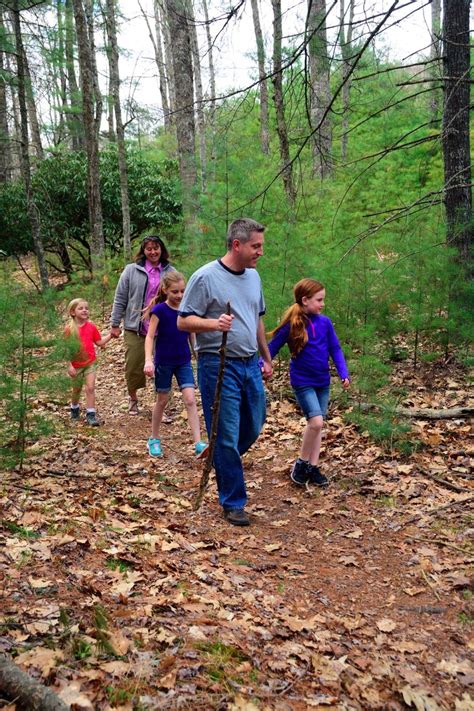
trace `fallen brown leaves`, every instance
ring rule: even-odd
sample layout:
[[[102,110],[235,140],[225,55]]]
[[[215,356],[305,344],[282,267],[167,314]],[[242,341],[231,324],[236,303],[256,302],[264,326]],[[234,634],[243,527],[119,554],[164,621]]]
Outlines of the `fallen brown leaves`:
[[[0,650],[12,656],[20,667],[52,688],[73,709],[232,709],[236,711],[303,709],[452,709],[463,711],[473,708],[472,629],[472,518],[463,502],[474,492],[467,445],[467,422],[413,422],[413,435],[423,443],[409,458],[385,451],[342,421],[341,412],[331,411],[324,442],[323,467],[332,480],[328,491],[297,489],[289,483],[288,470],[298,451],[303,421],[291,402],[272,399],[265,431],[246,459],[252,527],[242,532],[223,521],[212,486],[199,513],[191,511],[202,467],[195,462],[180,399],[175,397],[171,406],[174,420],[163,428],[164,459],[156,461],[145,455],[153,393],[147,392],[141,417],[128,418],[121,374],[121,345],[115,342],[102,358],[99,373],[99,406],[104,425],[98,432],[68,423],[66,409],[57,412],[61,431],[33,447],[24,472],[4,473],[2,493],[2,635]],[[423,374],[411,380],[409,404],[431,407],[460,404],[461,374],[453,372],[439,377],[430,391],[423,383]]]

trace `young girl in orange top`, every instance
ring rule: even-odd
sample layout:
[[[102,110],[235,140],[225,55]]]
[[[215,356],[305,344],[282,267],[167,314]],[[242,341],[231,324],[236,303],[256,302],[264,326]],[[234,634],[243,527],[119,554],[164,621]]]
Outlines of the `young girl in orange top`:
[[[86,421],[91,426],[99,426],[99,422],[96,417],[95,400],[96,358],[95,346],[104,347],[111,337],[110,333],[104,336],[100,334],[95,324],[89,320],[89,309],[87,301],[80,299],[73,299],[68,306],[68,312],[71,319],[65,330],[65,336],[74,338],[80,342],[80,350],[75,354],[68,367],[68,375],[76,380],[72,388],[71,409],[71,418],[75,420],[79,419],[80,413],[79,399],[83,385],[85,385],[86,399]]]

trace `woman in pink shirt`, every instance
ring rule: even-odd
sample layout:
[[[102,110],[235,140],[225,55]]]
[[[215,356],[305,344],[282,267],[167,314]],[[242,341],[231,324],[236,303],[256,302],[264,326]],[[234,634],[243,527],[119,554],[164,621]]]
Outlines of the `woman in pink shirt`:
[[[162,239],[156,235],[147,235],[142,241],[134,263],[127,265],[121,275],[116,289],[111,316],[111,337],[119,337],[121,332],[120,324],[123,319],[125,351],[125,372],[129,398],[129,414],[134,415],[138,414],[138,403],[137,390],[145,387],[146,381],[143,370],[145,358],[144,344],[148,326],[148,320],[142,321],[143,311],[157,294],[162,276],[165,272],[175,269],[169,264],[168,251]]]

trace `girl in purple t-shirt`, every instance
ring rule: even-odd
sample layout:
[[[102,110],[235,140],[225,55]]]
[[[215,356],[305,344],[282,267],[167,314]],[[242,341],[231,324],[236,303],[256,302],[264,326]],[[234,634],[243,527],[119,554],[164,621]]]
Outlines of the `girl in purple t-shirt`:
[[[200,424],[195,397],[195,387],[194,376],[191,364],[191,355],[189,343],[189,334],[178,330],[177,325],[178,308],[182,300],[185,288],[185,278],[180,272],[170,271],[162,276],[157,297],[151,301],[143,316],[150,319],[145,342],[145,361],[144,372],[147,377],[155,377],[156,401],[152,415],[152,433],[147,444],[149,455],[156,457],[162,457],[161,441],[159,436],[161,423],[171,388],[172,379],[174,374],[181,390],[188,416],[188,420],[194,440],[194,452],[199,459],[205,456],[208,447],[207,443],[201,440]],[[154,347],[155,354],[154,361],[152,357]]]
[[[306,278],[299,281],[294,288],[295,303],[286,311],[279,326],[271,333],[272,339],[268,345],[272,359],[286,342],[291,352],[290,371],[290,381],[297,400],[307,419],[307,425],[304,431],[300,455],[293,466],[290,475],[293,482],[303,487],[308,482],[321,486],[328,486],[328,479],[318,468],[323,424],[323,419],[327,412],[330,386],[329,355],[333,361],[345,390],[350,386],[349,376],[343,353],[331,321],[321,313],[324,307],[325,289],[321,283],[312,279]]]

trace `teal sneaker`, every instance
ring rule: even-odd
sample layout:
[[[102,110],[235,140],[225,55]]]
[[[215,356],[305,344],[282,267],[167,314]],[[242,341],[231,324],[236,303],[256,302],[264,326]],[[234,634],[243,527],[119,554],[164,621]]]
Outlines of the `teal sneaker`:
[[[202,441],[198,441],[195,445],[194,451],[197,459],[204,459],[207,455],[208,450],[209,446],[207,442]]]
[[[159,457],[163,456],[161,448],[161,440],[157,438],[150,437],[147,442],[147,446],[149,454],[154,457]]]

